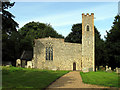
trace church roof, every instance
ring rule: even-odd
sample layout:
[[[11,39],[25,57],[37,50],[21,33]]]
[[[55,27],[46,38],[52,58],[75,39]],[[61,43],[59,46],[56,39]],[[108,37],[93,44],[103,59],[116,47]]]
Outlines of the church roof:
[[[32,60],[33,56],[33,51],[26,51],[24,50],[20,58],[22,60]]]

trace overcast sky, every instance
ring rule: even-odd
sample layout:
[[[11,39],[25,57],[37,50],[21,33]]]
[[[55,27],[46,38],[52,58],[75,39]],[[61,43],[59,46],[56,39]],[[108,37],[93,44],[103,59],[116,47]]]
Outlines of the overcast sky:
[[[114,20],[114,17],[117,15],[118,11],[118,3],[116,2],[16,2],[14,6],[10,9],[9,10],[14,16],[15,14],[15,21],[18,22],[20,28],[27,23],[33,21],[38,21],[42,23],[50,23],[52,26],[58,33],[64,35],[62,36],[67,36],[71,31],[72,26],[73,24],[82,23],[82,13],[94,13],[95,19],[94,23],[98,30],[102,36],[102,39],[106,34],[106,30],[109,31],[111,27]]]

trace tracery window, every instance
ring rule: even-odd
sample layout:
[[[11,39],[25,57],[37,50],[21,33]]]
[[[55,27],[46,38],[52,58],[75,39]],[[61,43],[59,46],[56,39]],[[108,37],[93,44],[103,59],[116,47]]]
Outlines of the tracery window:
[[[51,43],[47,43],[49,44],[46,46],[46,60],[53,60],[53,45],[52,47]]]

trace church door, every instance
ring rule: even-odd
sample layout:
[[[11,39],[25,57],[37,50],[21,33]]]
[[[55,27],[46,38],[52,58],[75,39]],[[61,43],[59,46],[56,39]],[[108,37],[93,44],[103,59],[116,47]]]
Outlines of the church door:
[[[73,71],[77,70],[76,69],[76,63],[74,61],[73,66]]]

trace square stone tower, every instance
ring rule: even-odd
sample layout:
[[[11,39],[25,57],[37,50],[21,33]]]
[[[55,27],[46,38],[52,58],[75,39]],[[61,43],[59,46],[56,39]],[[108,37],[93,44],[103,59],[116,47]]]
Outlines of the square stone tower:
[[[94,23],[94,13],[90,13],[92,14],[90,16],[87,12],[86,16],[83,12],[82,17],[82,71],[84,72],[95,71],[95,38]]]

